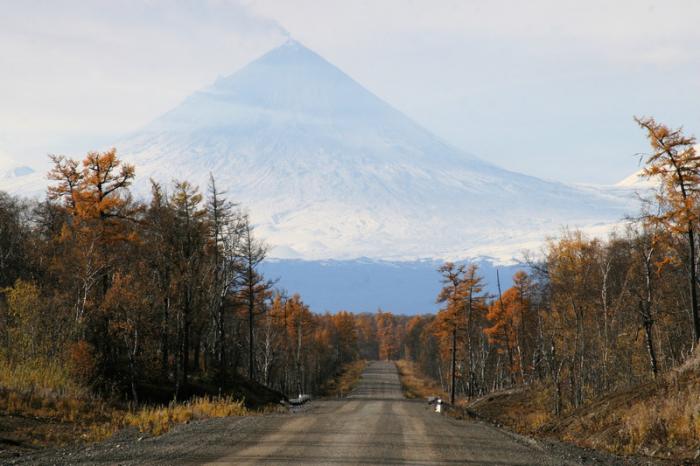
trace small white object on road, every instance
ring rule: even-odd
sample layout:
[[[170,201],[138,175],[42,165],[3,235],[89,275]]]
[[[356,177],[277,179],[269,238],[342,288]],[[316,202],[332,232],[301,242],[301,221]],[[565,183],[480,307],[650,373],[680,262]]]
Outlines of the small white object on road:
[[[307,394],[300,394],[298,398],[290,399],[289,402],[292,405],[300,405],[305,403],[309,401],[311,401],[311,396]]]

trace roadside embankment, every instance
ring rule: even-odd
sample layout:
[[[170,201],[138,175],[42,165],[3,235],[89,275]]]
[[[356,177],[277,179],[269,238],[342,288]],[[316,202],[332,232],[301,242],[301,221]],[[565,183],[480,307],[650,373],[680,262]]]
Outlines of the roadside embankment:
[[[413,361],[405,360],[398,360],[395,363],[398,370],[403,392],[405,397],[411,399],[424,399],[433,396],[447,399],[447,395],[437,382],[424,375]]]
[[[320,394],[321,396],[339,398],[345,396],[349,393],[356,387],[367,364],[367,360],[357,360],[352,362],[342,365],[333,377],[328,380],[322,385]]]
[[[456,405],[447,409],[448,415],[458,418],[478,418],[521,435],[533,437],[546,442],[563,442],[584,448],[621,455],[636,463],[643,463],[645,458],[654,463],[660,461],[665,464],[700,464],[700,356],[696,355],[683,365],[646,384],[618,389],[605,396],[588,402],[577,408],[568,407],[559,417],[554,414],[554,391],[550,384],[539,383],[497,391],[472,400],[458,399]],[[436,382],[419,373],[414,363],[400,360],[397,364],[405,395],[410,398],[447,397]]]

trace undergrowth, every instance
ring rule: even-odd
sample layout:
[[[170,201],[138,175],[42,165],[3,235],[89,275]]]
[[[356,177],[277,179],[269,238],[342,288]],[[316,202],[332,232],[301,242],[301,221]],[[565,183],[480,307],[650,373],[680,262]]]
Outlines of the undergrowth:
[[[135,427],[141,432],[157,435],[167,432],[175,425],[201,419],[234,416],[242,416],[278,410],[278,407],[265,407],[255,412],[245,407],[244,401],[227,396],[217,397],[199,397],[180,403],[171,402],[168,406],[146,406],[134,408],[121,404],[110,403],[90,394],[89,390],[74,382],[66,368],[59,363],[36,360],[12,363],[0,355],[0,415],[12,416],[18,419],[32,419],[32,427],[22,426],[8,433],[22,444],[43,445],[64,445],[77,439],[90,442],[103,440],[124,427]]]
[[[695,459],[700,452],[700,396],[700,353],[696,353],[684,365],[666,374],[653,384],[648,396],[636,398],[628,406],[619,408],[612,413],[609,423],[619,424],[619,434],[612,436],[609,447],[628,454],[640,452],[648,455],[681,457]]]
[[[330,397],[343,397],[352,391],[357,384],[367,364],[366,360],[358,360],[344,364],[336,376],[326,381],[321,388],[322,395]]]
[[[414,362],[407,360],[400,360],[395,363],[398,370],[403,391],[405,397],[410,399],[425,398],[432,396],[442,397],[443,399],[447,399],[447,394],[437,382],[423,374],[419,369]]]
[[[605,450],[620,455],[644,455],[681,461],[697,462],[700,452],[700,353],[696,353],[682,366],[644,384],[620,389],[586,403],[575,409],[569,408],[558,418],[552,412],[554,394],[550,384],[538,383],[529,387],[509,390],[485,396],[468,406],[473,412],[521,433],[553,437],[585,447]]]
[[[140,432],[147,433],[157,436],[169,431],[173,426],[201,419],[235,416],[243,416],[253,414],[245,406],[243,400],[236,400],[230,397],[198,397],[183,403],[172,402],[167,406],[157,406],[143,407],[133,411],[126,411],[116,410],[112,412],[111,418],[108,422],[94,425],[92,431],[92,439],[98,439],[106,437],[124,427],[136,427]]]
[[[87,395],[87,391],[71,378],[68,368],[62,363],[56,360],[47,361],[42,359],[27,359],[20,361],[12,361],[0,352],[0,388],[6,391],[13,391],[25,394],[49,394],[59,397],[78,397]]]
[[[554,413],[554,391],[551,384],[544,381],[491,393],[470,402],[458,399],[456,412],[466,417],[476,415],[523,434],[556,438],[589,448],[602,449],[620,455],[644,455],[693,463],[700,458],[700,354],[700,349],[685,364],[645,384],[613,391],[607,395],[592,400],[577,408],[567,407],[559,418]],[[398,361],[397,364],[405,396],[409,398],[424,398],[428,396],[446,396],[437,383],[421,373],[412,361]]]

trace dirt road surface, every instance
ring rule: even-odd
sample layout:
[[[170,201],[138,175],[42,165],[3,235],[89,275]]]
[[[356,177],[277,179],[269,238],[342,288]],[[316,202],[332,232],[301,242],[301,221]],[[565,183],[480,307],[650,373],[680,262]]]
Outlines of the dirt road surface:
[[[542,453],[517,443],[499,432],[479,424],[454,422],[433,412],[427,403],[404,400],[395,364],[388,362],[370,362],[355,390],[344,401],[325,401],[308,413],[260,430],[260,439],[209,463],[213,465],[263,464],[278,465],[284,464],[353,465],[376,464],[442,464],[446,465],[493,464],[523,465],[528,464],[553,464]]]
[[[395,365],[389,362],[370,362],[356,389],[345,399],[313,401],[298,413],[238,418],[217,419],[180,426],[162,437],[138,439],[136,432],[124,432],[105,443],[75,450],[66,449],[18,459],[17,463],[54,464],[200,464],[223,465],[552,465],[589,463],[602,465],[601,459],[554,453],[536,443],[516,438],[489,425],[474,421],[459,421],[436,413],[424,402],[404,399]]]

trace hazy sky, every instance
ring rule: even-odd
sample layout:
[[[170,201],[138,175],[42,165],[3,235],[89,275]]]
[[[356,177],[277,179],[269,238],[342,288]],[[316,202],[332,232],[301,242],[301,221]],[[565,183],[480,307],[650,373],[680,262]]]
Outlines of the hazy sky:
[[[700,0],[569,1],[565,0],[461,0],[360,0],[62,1],[0,0],[0,152],[39,166],[48,152],[77,153],[107,145],[121,134],[134,130],[180,102],[188,94],[235,70],[281,42],[290,34],[334,63],[366,87],[454,145],[510,169],[567,182],[608,183],[617,181],[637,169],[637,153],[646,149],[642,132],[633,124],[632,115],[650,115],[700,136]]]

